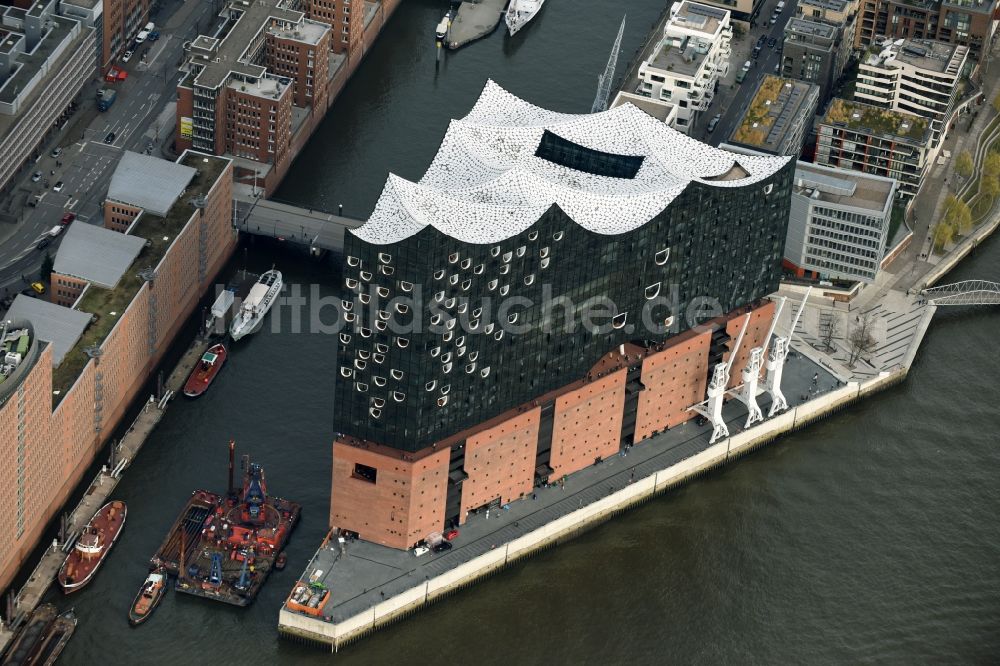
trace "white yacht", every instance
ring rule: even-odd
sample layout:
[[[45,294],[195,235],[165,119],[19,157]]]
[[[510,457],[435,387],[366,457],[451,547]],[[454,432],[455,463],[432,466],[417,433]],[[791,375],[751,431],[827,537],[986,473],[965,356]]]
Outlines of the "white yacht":
[[[505,20],[510,35],[513,35],[528,23],[540,10],[545,0],[511,0],[505,14]]]
[[[281,272],[273,269],[262,274],[243,302],[238,313],[233,320],[230,327],[230,334],[233,340],[236,341],[247,335],[257,332],[261,327],[264,318],[276,300],[283,286]]]

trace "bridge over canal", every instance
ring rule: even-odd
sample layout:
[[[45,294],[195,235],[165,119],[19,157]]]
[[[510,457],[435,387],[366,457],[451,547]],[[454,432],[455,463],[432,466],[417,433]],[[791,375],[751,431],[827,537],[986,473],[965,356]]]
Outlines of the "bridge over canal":
[[[274,200],[237,197],[234,201],[235,209],[234,224],[240,231],[250,234],[278,238],[285,241],[307,245],[315,251],[325,250],[343,252],[345,230],[360,227],[364,221],[314,209],[310,210]]]

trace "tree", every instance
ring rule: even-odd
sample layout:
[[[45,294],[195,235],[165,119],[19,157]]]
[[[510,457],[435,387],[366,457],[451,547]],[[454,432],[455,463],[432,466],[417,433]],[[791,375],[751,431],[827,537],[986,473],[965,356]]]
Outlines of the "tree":
[[[954,239],[955,233],[954,227],[946,221],[942,220],[935,225],[933,235],[933,247],[936,252],[942,252],[945,248]]]
[[[821,339],[825,346],[826,351],[833,351],[833,346],[832,342],[834,338],[840,335],[840,318],[837,313],[831,312],[821,323]]]
[[[999,113],[1000,113],[1000,93],[998,93],[994,98],[992,102],[992,105],[995,110]]]
[[[982,171],[984,175],[994,176],[995,177],[1000,176],[1000,153],[990,151],[987,155],[983,164]]]
[[[947,223],[953,228],[955,233],[965,233],[972,228],[972,222],[971,211],[968,205],[962,200],[950,193],[946,199],[944,213],[941,220]]]
[[[41,263],[40,274],[40,278],[42,282],[49,282],[54,266],[54,261],[50,253],[47,252]]]
[[[968,178],[973,174],[974,164],[971,154],[967,150],[961,152],[956,159],[955,169],[958,174],[964,178]]]
[[[980,188],[980,193],[992,201],[995,200],[1000,193],[1000,177],[994,176],[988,176],[984,175],[982,178]]]
[[[853,367],[856,362],[864,355],[874,351],[877,346],[877,341],[874,335],[874,319],[870,311],[857,318],[855,325],[848,338],[849,348],[850,349],[848,366]]]

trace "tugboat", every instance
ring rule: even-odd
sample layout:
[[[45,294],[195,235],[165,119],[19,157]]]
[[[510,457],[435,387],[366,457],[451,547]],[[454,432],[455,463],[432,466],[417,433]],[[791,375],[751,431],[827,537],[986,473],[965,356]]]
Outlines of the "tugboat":
[[[224,345],[220,343],[212,346],[204,353],[199,363],[192,371],[183,388],[184,395],[191,398],[197,397],[204,393],[213,381],[227,359],[227,351]]]
[[[64,593],[68,594],[80,589],[89,583],[119,536],[124,525],[127,513],[127,508],[125,502],[117,500],[106,504],[93,516],[64,562],[58,573],[58,581]]]
[[[166,570],[161,566],[147,576],[129,611],[129,622],[132,626],[136,626],[144,622],[148,619],[160,602],[166,589]]]

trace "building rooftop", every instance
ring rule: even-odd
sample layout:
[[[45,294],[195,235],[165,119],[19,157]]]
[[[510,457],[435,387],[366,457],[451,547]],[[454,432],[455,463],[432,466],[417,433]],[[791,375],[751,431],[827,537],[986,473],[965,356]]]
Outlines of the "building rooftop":
[[[194,177],[196,169],[159,158],[129,151],[125,151],[113,174],[108,189],[107,198],[141,208],[147,212],[162,216],[166,214]]]
[[[90,285],[74,306],[79,311],[97,315],[97,320],[86,329],[79,343],[66,354],[63,362],[53,371],[53,389],[58,392],[56,402],[72,386],[89,359],[84,350],[90,346],[101,346],[122,313],[126,310],[143,284],[143,278],[138,274],[146,268],[156,268],[174,240],[184,228],[195,212],[192,202],[201,200],[206,196],[230,162],[228,159],[188,151],[178,159],[178,163],[198,170],[183,197],[175,202],[165,216],[143,214],[136,220],[130,234],[149,240],[112,290]]]
[[[794,193],[829,203],[871,210],[876,213],[881,213],[891,208],[896,186],[896,180],[857,171],[818,165],[800,161],[796,163],[794,186]]]
[[[788,157],[741,157],[739,162],[747,174],[743,179],[723,180],[734,168],[737,156],[684,135],[629,103],[600,113],[575,115],[544,110],[514,96],[490,80],[470,113],[461,120],[452,121],[435,158],[419,182],[410,182],[391,173],[371,216],[363,226],[351,232],[364,241],[379,244],[399,242],[429,226],[464,243],[493,243],[523,232],[555,204],[583,228],[610,236],[639,228],[664,210],[693,181],[714,187],[743,187],[770,177],[788,162]],[[593,165],[608,165],[606,172]]]
[[[193,61],[203,67],[194,82],[196,86],[207,88],[217,88],[227,80],[232,71],[253,77],[263,76],[265,68],[245,62],[246,53],[254,39],[274,21],[278,24],[297,24],[305,17],[302,12],[284,8],[285,0],[257,0],[253,2],[246,0],[235,0],[228,5],[228,12],[239,17],[219,44],[213,45],[216,49],[213,59],[206,61],[198,56]]]
[[[95,7],[101,0],[61,0],[61,4],[67,4],[76,6],[81,7],[87,9],[91,9]]]
[[[828,40],[831,46],[836,37],[836,28],[830,24],[816,22],[805,18],[792,17],[787,23],[785,29],[786,40],[793,41],[807,41]]]
[[[969,50],[967,46],[946,43],[933,40],[913,39],[901,39],[894,41],[887,41],[880,46],[873,46],[866,59],[866,64],[878,66],[895,62],[905,63],[919,69],[937,73],[944,73],[958,77]]]
[[[711,42],[706,39],[685,36],[681,37],[666,37],[656,49],[652,58],[647,61],[648,65],[662,71],[684,76],[693,77],[698,73],[707,57],[711,48]]]
[[[290,79],[283,77],[269,76],[265,75],[253,81],[231,80],[227,83],[227,87],[247,94],[259,97],[265,97],[273,99],[279,99],[284,92],[289,88]]]
[[[798,5],[815,7],[830,11],[841,13],[845,12],[849,4],[849,0],[798,0]]]
[[[283,26],[279,25],[268,28],[268,33],[282,39],[289,40],[293,40],[314,45],[318,44],[324,34],[331,30],[330,25],[316,21],[305,19],[293,27]]]
[[[57,305],[41,299],[19,294],[15,299],[6,315],[6,319],[17,320],[23,319],[31,322],[37,337],[53,344],[52,361],[53,366],[58,366],[67,352],[75,345],[91,320],[91,315],[83,312]]]
[[[91,224],[77,223],[69,227],[55,257],[53,270],[57,273],[82,279],[105,288],[114,287],[126,270],[133,262],[146,242],[143,238],[124,234]]]
[[[872,135],[893,137],[905,140],[910,143],[925,144],[931,135],[928,121],[921,117],[847,100],[836,98],[831,103],[821,122],[828,125],[833,125]]]
[[[730,138],[732,142],[760,149],[766,152],[780,154],[784,147],[785,140],[790,130],[799,125],[795,122],[804,113],[811,113],[812,100],[816,95],[817,86],[804,82],[767,75],[761,81],[740,123],[734,130]]]
[[[707,36],[711,37],[716,34],[729,15],[728,11],[707,5],[696,3],[689,0],[684,0],[672,9],[670,21],[665,27],[665,31],[669,31],[671,25],[688,30],[700,32]]]
[[[58,72],[58,68],[46,69],[46,64],[50,58],[59,54],[68,56],[65,45],[73,39],[74,29],[81,30],[79,22],[73,18],[58,16],[54,16],[47,24],[42,37],[30,53],[22,52],[16,56],[17,65],[12,74],[4,76],[7,72],[0,72],[0,103],[11,104],[41,72],[48,71],[52,73]],[[3,44],[12,46],[21,34],[14,32],[9,32]]]
[[[619,92],[612,103],[610,108],[615,108],[627,103],[635,106],[642,110],[651,116],[663,122],[667,122],[671,115],[675,107],[670,102],[654,99],[633,93],[623,92]]]
[[[965,11],[970,12],[994,14],[997,7],[997,0],[943,0],[942,4],[947,6],[961,8]]]

